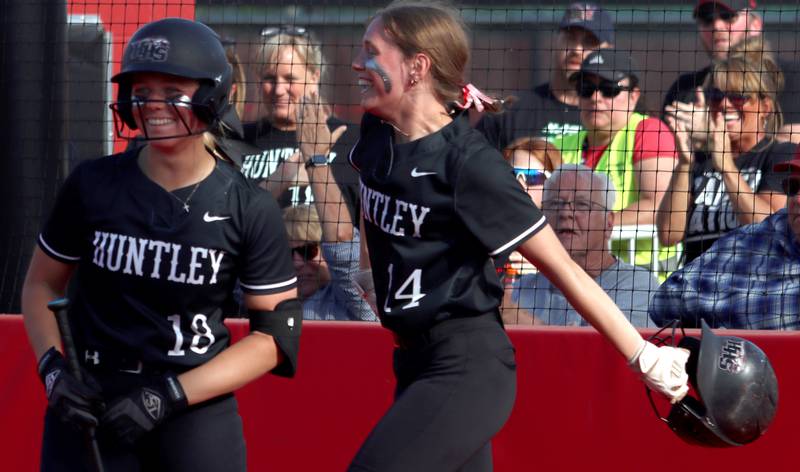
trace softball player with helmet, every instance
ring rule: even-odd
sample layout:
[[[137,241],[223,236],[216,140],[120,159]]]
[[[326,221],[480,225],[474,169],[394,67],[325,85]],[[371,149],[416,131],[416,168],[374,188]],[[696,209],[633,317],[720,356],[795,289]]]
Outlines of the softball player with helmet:
[[[151,22],[136,31],[125,50],[120,72],[111,79],[119,85],[118,101],[112,107],[122,122],[144,135],[146,146],[82,164],[69,176],[39,237],[23,290],[23,313],[29,340],[36,354],[48,399],[42,450],[42,470],[89,470],[85,444],[72,427],[96,426],[103,466],[112,471],[168,470],[246,470],[242,424],[232,392],[269,371],[286,376],[294,375],[302,316],[295,289],[296,279],[278,205],[270,195],[249,183],[230,163],[216,159],[203,147],[203,132],[216,129],[227,112],[232,71],[218,37],[210,28],[192,21],[172,18]],[[79,382],[65,367],[57,325],[46,306],[51,299],[62,297],[70,280],[72,304],[69,311],[71,329],[85,382]],[[231,346],[221,308],[239,278],[250,317],[251,334]]]
[[[573,306],[614,345],[646,383],[676,402],[687,393],[686,351],[671,347],[658,347],[644,340],[600,287],[572,261],[539,210],[515,181],[512,169],[469,123],[464,110],[474,105],[478,110],[495,106],[493,101],[462,80],[469,57],[469,45],[458,12],[442,4],[395,2],[377,13],[364,34],[361,50],[353,63],[361,90],[361,104],[365,109],[360,138],[349,159],[360,174],[363,222],[381,321],[395,335],[394,367],[397,380],[395,402],[369,435],[351,464],[350,471],[488,471],[492,469],[490,441],[510,415],[516,394],[515,354],[502,326],[498,310],[503,291],[491,259],[516,249],[539,268],[565,294]]]

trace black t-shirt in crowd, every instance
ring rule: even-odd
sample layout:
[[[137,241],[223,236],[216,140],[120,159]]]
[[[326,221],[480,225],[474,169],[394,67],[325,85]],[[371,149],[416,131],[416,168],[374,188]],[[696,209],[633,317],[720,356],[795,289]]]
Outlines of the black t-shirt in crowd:
[[[795,63],[778,59],[778,64],[784,75],[784,89],[778,94],[778,99],[783,115],[785,123],[800,123],[800,67]],[[694,102],[697,87],[703,87],[712,67],[709,66],[697,71],[683,74],[670,86],[661,109],[675,101],[688,102]]]
[[[266,120],[244,124],[244,140],[261,151],[244,156],[241,171],[247,178],[258,183],[270,176],[277,168],[279,164],[287,159],[299,149],[295,131],[283,131],[274,127]],[[348,124],[332,116],[328,121],[329,129],[334,130],[343,125],[347,125],[347,130],[336,143],[329,155],[329,164],[347,205],[354,225],[358,226],[358,175],[347,162],[347,156],[358,138],[357,125]],[[277,199],[281,208],[301,204],[313,204],[313,193],[308,185],[292,185]]]
[[[489,143],[499,150],[503,150],[515,140],[524,137],[542,137],[550,140],[563,134],[575,133],[581,130],[580,112],[578,107],[563,103],[554,96],[550,87],[549,83],[544,83],[531,90],[518,94],[514,103],[501,113],[484,115],[476,126],[477,130],[484,134]]]
[[[706,154],[698,155],[692,172],[691,207],[687,222],[684,246],[685,261],[689,262],[697,257],[710,247],[719,237],[741,225],[734,210],[720,173],[713,168],[713,164]],[[773,171],[774,164],[792,159],[796,146],[791,143],[778,143],[773,140],[764,140],[757,144],[754,149],[737,157],[734,161],[743,178],[754,192],[770,191],[782,192],[781,180],[784,176]]]
[[[81,359],[86,355],[102,364],[104,357],[122,358],[141,361],[156,368],[181,372],[208,361],[230,344],[230,335],[223,323],[223,304],[227,302],[238,278],[243,291],[256,295],[280,293],[295,287],[296,278],[280,210],[273,197],[246,180],[233,165],[219,160],[213,172],[198,184],[168,192],[146,176],[136,163],[140,147],[121,154],[83,162],[68,177],[39,238],[39,247],[51,257],[67,264],[78,264],[79,276],[71,294],[70,321],[75,342]]]
[[[448,318],[473,316],[496,310],[504,293],[491,258],[510,252],[545,225],[545,218],[516,181],[511,168],[481,134],[471,128],[465,114],[461,114],[441,130],[409,143],[395,144],[393,127],[366,113],[361,124],[361,137],[350,156],[350,161],[360,174],[362,212],[381,321],[385,327],[402,334],[413,334]]]

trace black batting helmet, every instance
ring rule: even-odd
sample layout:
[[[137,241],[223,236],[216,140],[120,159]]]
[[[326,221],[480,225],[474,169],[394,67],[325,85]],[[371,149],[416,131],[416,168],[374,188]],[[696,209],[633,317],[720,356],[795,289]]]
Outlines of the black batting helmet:
[[[211,126],[231,115],[232,107],[228,99],[232,84],[233,72],[219,37],[212,29],[202,23],[180,18],[166,18],[146,24],[134,33],[124,51],[120,72],[112,77],[111,81],[119,84],[117,102],[111,107],[131,130],[137,128],[133,115],[131,91],[131,75],[142,72],[155,72],[197,80],[200,85],[191,100],[192,111],[201,120]],[[229,126],[241,126],[236,119],[236,123],[228,123]]]
[[[687,373],[698,397],[688,395],[672,407],[667,418],[661,417],[680,438],[689,443],[709,447],[729,447],[740,446],[756,440],[764,434],[774,418],[778,402],[778,387],[776,375],[765,353],[752,342],[739,337],[715,335],[703,319],[702,324],[702,339],[684,336],[678,345],[689,350],[691,354],[687,366]]]

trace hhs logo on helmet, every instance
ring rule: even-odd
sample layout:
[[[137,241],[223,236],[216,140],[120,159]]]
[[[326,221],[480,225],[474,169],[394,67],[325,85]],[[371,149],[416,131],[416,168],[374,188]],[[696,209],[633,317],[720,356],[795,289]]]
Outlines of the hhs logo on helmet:
[[[170,47],[170,43],[167,39],[159,38],[146,38],[129,44],[126,53],[125,61],[136,62],[163,62],[167,60]]]

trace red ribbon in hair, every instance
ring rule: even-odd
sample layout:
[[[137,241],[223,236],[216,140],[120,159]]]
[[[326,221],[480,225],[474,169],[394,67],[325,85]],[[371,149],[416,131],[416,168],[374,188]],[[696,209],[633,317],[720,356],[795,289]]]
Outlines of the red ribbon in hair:
[[[462,95],[464,103],[456,103],[457,106],[463,110],[474,106],[478,112],[483,112],[484,108],[483,102],[490,103],[495,103],[493,99],[483,93],[472,84],[467,84],[462,87]]]

